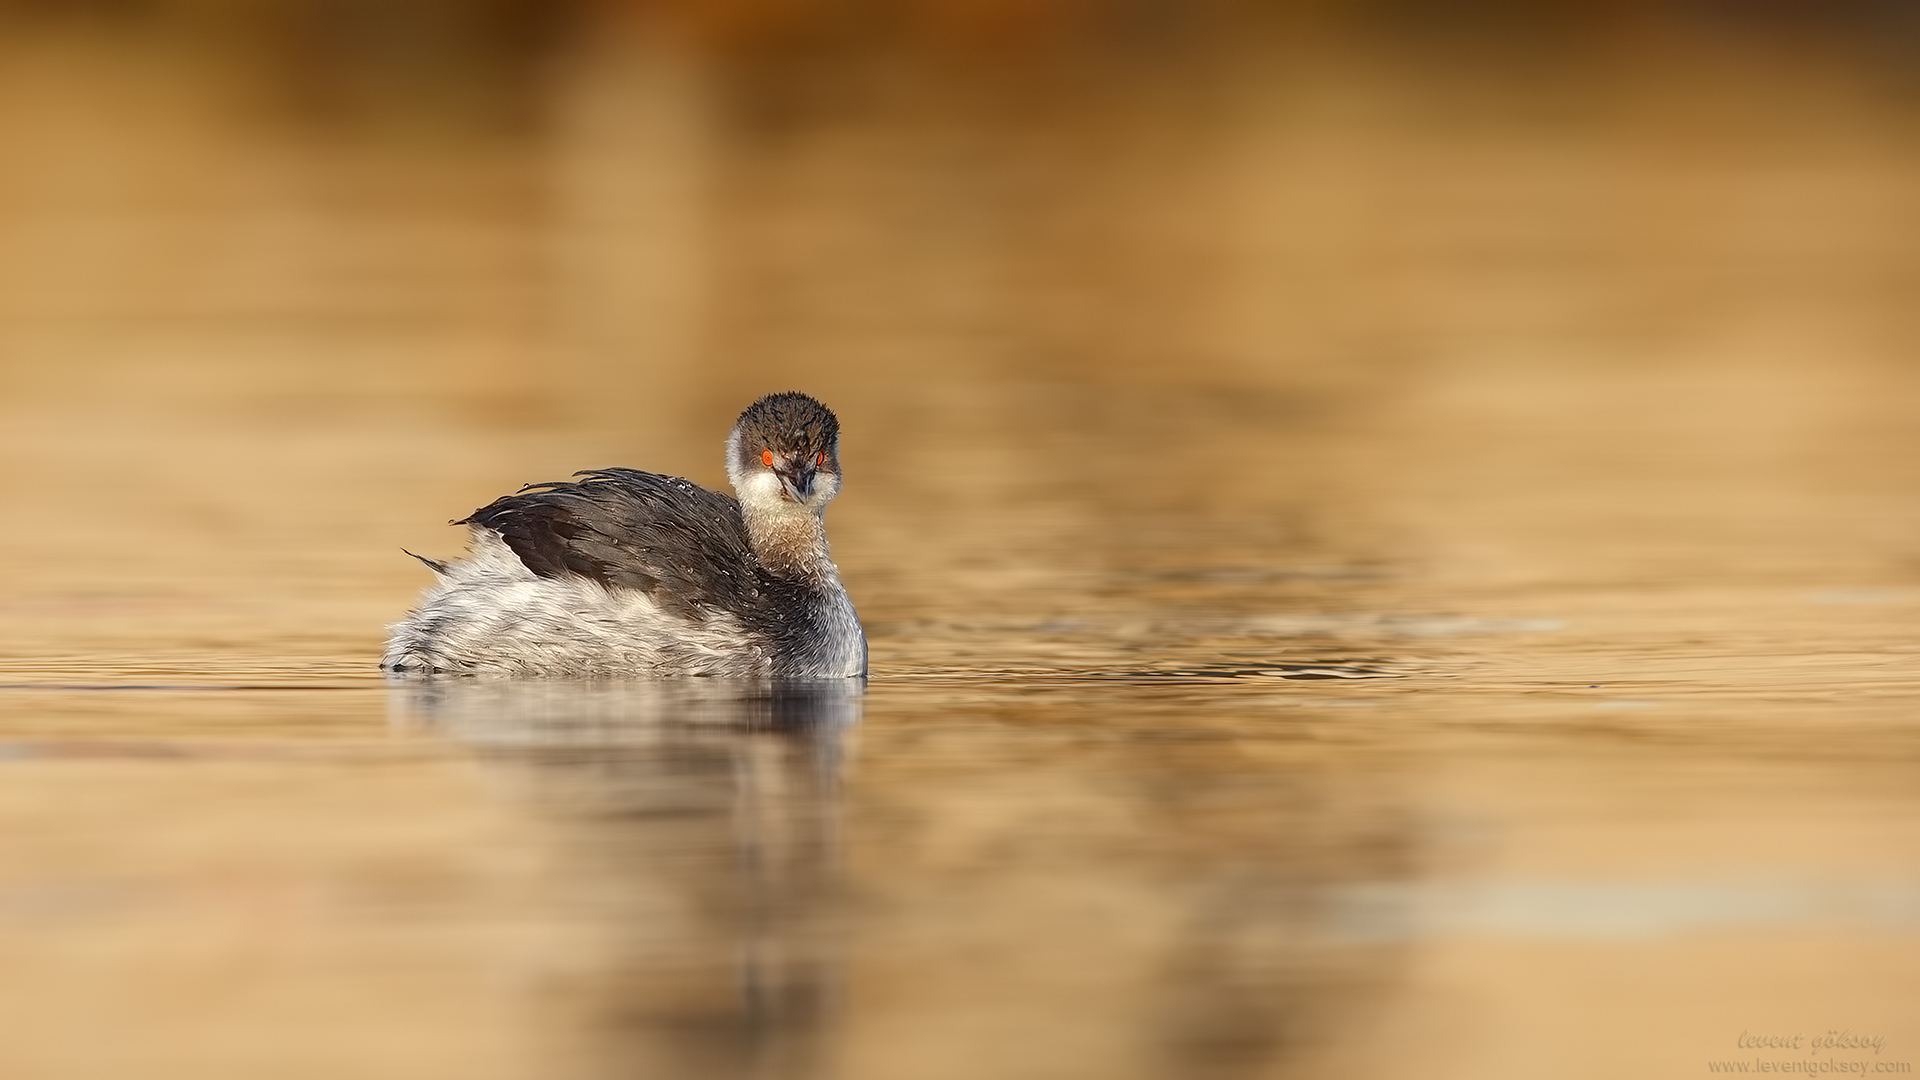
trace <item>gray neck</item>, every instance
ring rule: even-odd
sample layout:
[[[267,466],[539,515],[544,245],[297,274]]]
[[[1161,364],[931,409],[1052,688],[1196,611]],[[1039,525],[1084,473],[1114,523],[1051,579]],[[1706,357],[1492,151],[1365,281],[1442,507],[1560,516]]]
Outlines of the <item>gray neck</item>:
[[[777,574],[808,579],[821,585],[837,582],[837,572],[831,560],[821,517],[812,513],[784,513],[776,515],[747,514],[744,518],[750,544],[763,565]]]
[[[849,597],[830,558],[821,517],[814,512],[766,514],[745,517],[750,542],[757,557],[769,572],[799,586],[803,593],[789,617],[779,617],[771,632],[775,655],[775,674],[834,678],[864,675],[868,666],[865,636]]]

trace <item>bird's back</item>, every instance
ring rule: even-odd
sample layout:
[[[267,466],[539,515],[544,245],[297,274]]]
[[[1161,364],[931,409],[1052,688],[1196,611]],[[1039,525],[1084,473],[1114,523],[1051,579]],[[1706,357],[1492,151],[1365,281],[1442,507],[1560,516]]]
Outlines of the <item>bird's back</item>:
[[[755,555],[737,500],[682,479],[627,469],[603,469],[576,474],[584,479],[533,485],[494,501],[458,523],[474,527],[473,557],[450,565],[418,609],[393,629],[384,664],[389,670],[475,672],[538,675],[712,674],[719,675],[843,675],[831,656],[846,652],[845,624],[858,636],[858,622],[837,581],[809,582],[770,572]]]
[[[487,505],[456,524],[470,524],[496,532],[532,574],[549,579],[580,578],[611,589],[630,590],[652,598],[672,617],[699,620],[721,611],[744,616],[761,600],[755,560],[736,499],[683,479],[628,469],[610,468],[579,473],[585,480],[536,484]]]

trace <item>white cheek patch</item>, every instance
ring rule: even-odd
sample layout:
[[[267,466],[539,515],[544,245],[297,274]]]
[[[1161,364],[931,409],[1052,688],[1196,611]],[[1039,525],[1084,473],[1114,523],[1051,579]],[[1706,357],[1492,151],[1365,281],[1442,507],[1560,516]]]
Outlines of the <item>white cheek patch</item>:
[[[781,513],[795,505],[784,499],[782,486],[777,476],[770,472],[761,471],[739,479],[736,483],[736,489],[744,511],[751,515],[772,515]]]
[[[825,504],[836,496],[840,487],[840,478],[836,473],[817,473],[808,503],[816,508],[824,508]]]
[[[742,486],[743,478],[740,472],[739,455],[740,432],[737,428],[729,434],[726,443],[726,467],[730,484],[738,490]]]

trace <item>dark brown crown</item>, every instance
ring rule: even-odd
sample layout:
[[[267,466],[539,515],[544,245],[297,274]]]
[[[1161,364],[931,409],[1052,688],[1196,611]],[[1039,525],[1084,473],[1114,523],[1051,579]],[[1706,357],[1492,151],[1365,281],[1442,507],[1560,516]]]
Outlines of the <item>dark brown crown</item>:
[[[762,397],[740,415],[735,427],[739,435],[739,449],[743,456],[757,458],[760,451],[769,449],[781,454],[811,455],[833,451],[838,437],[839,425],[834,413],[812,397],[800,392],[783,392]]]

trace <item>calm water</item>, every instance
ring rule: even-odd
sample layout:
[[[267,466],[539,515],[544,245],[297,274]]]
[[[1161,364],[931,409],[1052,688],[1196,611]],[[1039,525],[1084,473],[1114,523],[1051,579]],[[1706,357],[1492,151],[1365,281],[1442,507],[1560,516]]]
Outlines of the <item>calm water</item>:
[[[1250,44],[1146,63],[978,70],[865,60],[773,74],[612,24],[519,81],[444,70],[404,89],[309,78],[229,42],[11,23],[0,50],[0,872],[0,1070],[10,1077],[854,1077],[1695,1076],[1717,1060],[1920,1062],[1920,743],[1914,629],[1920,610],[1920,147],[1912,106],[1845,62],[1741,47],[1605,52],[1572,66],[1451,64],[1381,49],[1294,51]],[[720,438],[744,402],[796,386],[840,410],[850,479],[829,531],[873,644],[869,685],[385,685],[373,670],[382,632],[426,582],[400,549],[457,555],[450,519],[519,484],[618,462],[721,483]],[[1800,1035],[1799,1049],[1743,1047],[1742,1038]]]

